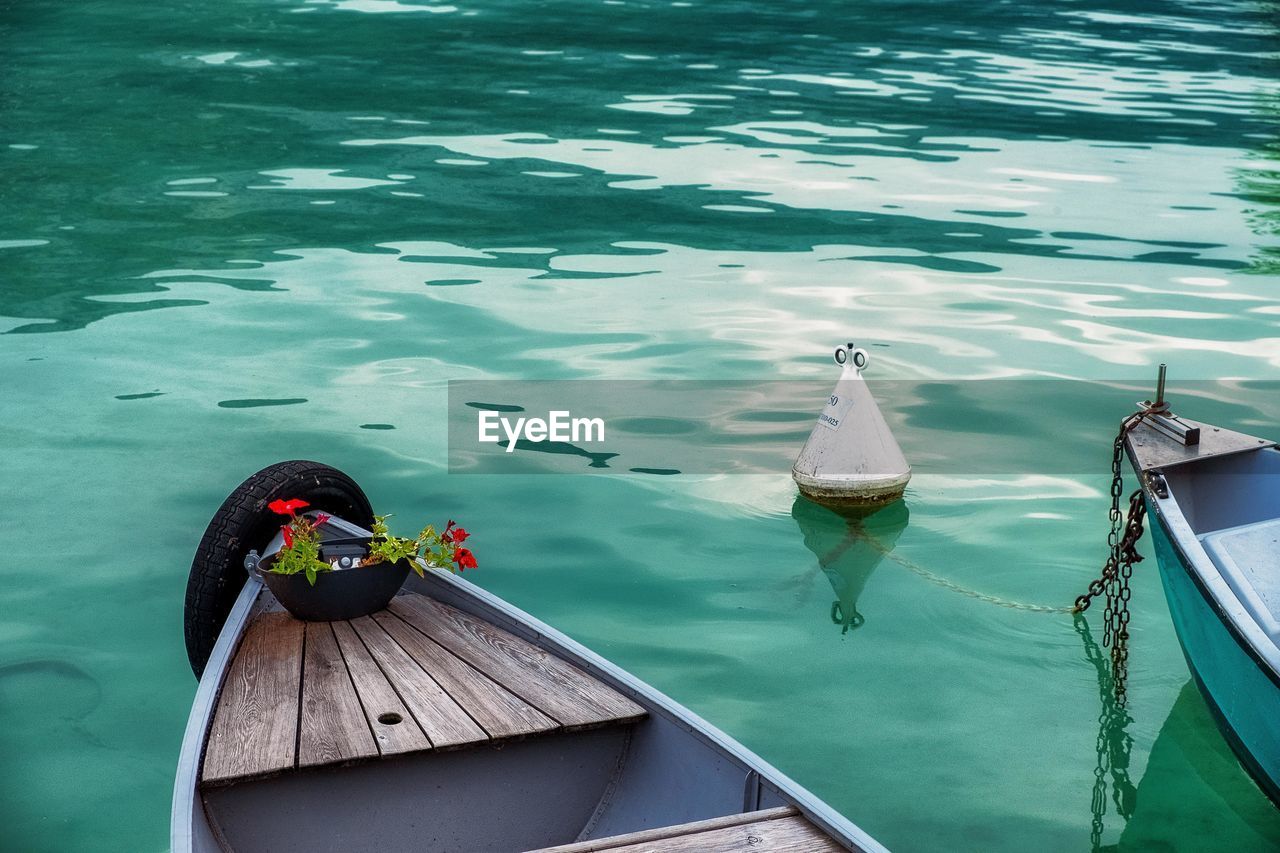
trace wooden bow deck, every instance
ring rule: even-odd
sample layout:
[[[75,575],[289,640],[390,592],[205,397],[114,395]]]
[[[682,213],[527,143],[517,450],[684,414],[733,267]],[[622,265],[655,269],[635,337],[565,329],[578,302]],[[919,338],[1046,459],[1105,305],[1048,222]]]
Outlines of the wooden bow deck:
[[[276,609],[263,610],[248,627],[223,685],[208,738],[201,778],[206,787],[268,776],[303,768],[370,760],[400,754],[451,749],[548,733],[631,722],[646,716],[643,708],[574,666],[501,629],[428,597],[408,592],[397,597],[387,610],[349,622],[303,623]]]

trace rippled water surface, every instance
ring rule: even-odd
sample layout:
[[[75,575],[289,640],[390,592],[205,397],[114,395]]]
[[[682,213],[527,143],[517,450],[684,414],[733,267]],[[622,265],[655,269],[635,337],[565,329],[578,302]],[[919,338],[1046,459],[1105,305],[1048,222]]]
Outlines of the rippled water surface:
[[[319,458],[353,473],[379,508],[406,520],[464,518],[482,562],[473,579],[585,642],[739,738],[895,850],[1256,850],[1280,844],[1280,817],[1225,753],[1184,666],[1151,562],[1137,569],[1129,716],[1106,713],[1088,638],[1065,616],[992,603],[1067,604],[1093,575],[1102,552],[1108,448],[1100,443],[1096,477],[1034,472],[1037,454],[1054,454],[1054,413],[1035,412],[1002,429],[1035,448],[1022,475],[917,476],[902,510],[875,523],[892,560],[850,541],[844,521],[796,500],[786,470],[754,476],[486,476],[447,474],[445,384],[448,379],[833,379],[828,348],[848,338],[869,344],[878,378],[1145,377],[1163,360],[1178,378],[1273,378],[1280,363],[1276,268],[1277,7],[1269,2],[656,2],[308,0],[0,4],[0,434],[5,437],[0,522],[0,817],[6,850],[164,850],[174,763],[194,687],[182,645],[182,595],[192,551],[216,504],[245,475],[280,458]],[[1273,403],[1246,396],[1225,425],[1277,437]],[[935,416],[972,425],[972,416],[941,396]]]

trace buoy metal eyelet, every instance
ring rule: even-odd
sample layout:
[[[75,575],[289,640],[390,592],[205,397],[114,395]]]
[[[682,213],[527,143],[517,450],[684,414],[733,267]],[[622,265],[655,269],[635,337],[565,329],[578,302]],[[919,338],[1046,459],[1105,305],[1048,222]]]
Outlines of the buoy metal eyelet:
[[[868,359],[868,355],[866,351],[860,348],[855,348],[851,342],[845,346],[837,347],[834,353],[834,359],[837,365],[843,366],[851,360],[854,367],[860,370],[865,369]]]

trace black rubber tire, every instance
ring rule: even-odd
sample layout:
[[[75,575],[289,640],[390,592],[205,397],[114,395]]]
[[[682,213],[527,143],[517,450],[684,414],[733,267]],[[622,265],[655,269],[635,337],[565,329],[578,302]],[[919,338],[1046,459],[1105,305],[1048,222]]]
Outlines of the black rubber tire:
[[[184,633],[189,662],[197,679],[201,677],[218,636],[248,576],[243,562],[250,549],[262,549],[280,528],[283,519],[266,508],[275,499],[301,498],[313,507],[367,528],[373,525],[373,512],[366,495],[350,477],[331,467],[312,461],[295,460],[274,464],[250,476],[229,495],[213,517],[200,542],[191,567],[185,596]]]

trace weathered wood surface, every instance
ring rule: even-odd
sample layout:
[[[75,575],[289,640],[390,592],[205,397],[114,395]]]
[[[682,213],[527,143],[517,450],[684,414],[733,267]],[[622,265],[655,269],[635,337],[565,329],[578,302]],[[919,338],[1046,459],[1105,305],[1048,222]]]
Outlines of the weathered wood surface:
[[[377,756],[379,751],[363,713],[361,705],[330,623],[306,623],[298,753],[298,767],[336,763]]]
[[[536,853],[821,853],[845,849],[791,808],[783,807],[684,824],[655,828],[634,833],[546,848]]]
[[[382,755],[388,755],[427,750],[431,744],[350,624],[346,622],[334,622],[332,627],[360,701],[365,719]]]
[[[482,726],[491,738],[502,739],[558,729],[560,725],[464,661],[431,640],[391,613],[382,612],[371,617],[405,650]]]
[[[740,825],[746,823],[790,817],[799,814],[794,807],[787,806],[772,809],[728,815],[701,821],[658,827],[626,834],[566,844],[531,852],[534,853],[593,853],[615,849],[620,846],[659,841],[674,836]]]
[[[304,632],[304,624],[283,613],[266,613],[257,618],[247,629],[225,680],[208,737],[202,777],[206,782],[224,781],[270,773],[295,766],[296,741]]]
[[[560,730],[635,720],[645,715],[642,708],[570,664],[490,624],[416,594],[402,594],[389,610],[348,622],[302,623],[272,606],[264,607],[250,624],[224,682],[207,743],[202,782],[223,783],[296,769],[434,749],[451,748]]]
[[[435,748],[450,747],[487,740],[488,736],[437,682],[372,618],[366,616],[352,621],[352,625],[386,676],[394,685],[411,714]]]
[[[579,727],[640,718],[646,713],[643,708],[565,661],[495,626],[424,596],[398,596],[388,608],[429,637],[565,727]]]

